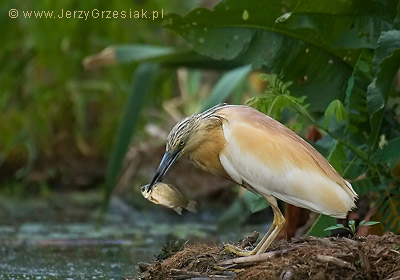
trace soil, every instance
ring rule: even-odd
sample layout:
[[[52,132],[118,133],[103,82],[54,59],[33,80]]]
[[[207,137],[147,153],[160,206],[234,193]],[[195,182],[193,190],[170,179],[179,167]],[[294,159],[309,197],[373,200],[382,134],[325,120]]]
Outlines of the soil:
[[[200,244],[187,246],[182,250],[164,260],[157,260],[149,264],[143,264],[139,265],[142,271],[139,275],[133,278],[126,277],[126,279],[207,279],[307,279],[400,279],[400,236],[388,233],[383,236],[370,235],[353,239],[338,237],[323,238],[307,237],[294,238],[290,243],[284,240],[274,243],[266,254],[248,257],[236,257],[230,253],[224,253],[223,247],[213,244]]]

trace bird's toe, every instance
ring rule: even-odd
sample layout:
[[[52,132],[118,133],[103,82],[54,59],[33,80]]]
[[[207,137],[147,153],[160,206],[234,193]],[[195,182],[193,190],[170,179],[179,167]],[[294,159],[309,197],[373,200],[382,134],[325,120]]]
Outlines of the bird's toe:
[[[237,247],[230,244],[225,244],[224,246],[224,250],[225,252],[229,252],[234,254],[238,256],[248,256],[253,255],[257,252],[247,250],[243,250],[243,249]]]

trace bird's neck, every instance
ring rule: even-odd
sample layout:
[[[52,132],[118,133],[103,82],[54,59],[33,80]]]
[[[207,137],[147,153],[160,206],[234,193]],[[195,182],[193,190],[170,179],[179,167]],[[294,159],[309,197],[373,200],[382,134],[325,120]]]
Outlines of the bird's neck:
[[[220,175],[226,177],[226,173],[220,162],[219,155],[224,150],[226,141],[223,135],[222,126],[220,121],[211,119],[204,121],[203,125],[198,129],[193,137],[195,141],[191,149],[187,151],[187,155],[191,162],[196,166],[201,169],[205,171],[216,175]]]

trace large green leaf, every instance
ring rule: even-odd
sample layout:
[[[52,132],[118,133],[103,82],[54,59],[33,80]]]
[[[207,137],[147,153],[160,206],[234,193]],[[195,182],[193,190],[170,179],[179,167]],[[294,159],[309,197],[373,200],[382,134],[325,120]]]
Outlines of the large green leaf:
[[[247,1],[227,0],[218,4],[212,11],[202,8],[197,9],[183,17],[172,14],[166,19],[166,26],[182,35],[194,49],[199,53],[217,60],[228,60],[237,59],[246,64],[251,63],[255,69],[262,69],[279,73],[284,81],[293,81],[292,94],[298,96],[307,95],[313,110],[323,111],[330,102],[335,99],[343,100],[345,85],[352,72],[352,68],[359,54],[359,50],[351,50],[335,49],[326,43],[330,43],[335,39],[326,39],[316,36],[331,19],[337,16],[350,17],[357,12],[348,13],[353,7],[350,1],[344,1],[347,5],[339,5],[335,2],[325,1],[321,4],[300,4],[296,7],[297,1],[287,1],[283,4],[279,1]],[[366,23],[375,32],[366,39],[357,35],[354,39],[361,42],[348,44],[358,46],[375,37],[377,33],[388,28],[388,22],[393,18],[392,13],[387,18],[381,19],[387,10],[391,10],[392,5],[370,6],[366,16],[355,15],[355,30]],[[282,11],[293,11],[299,11],[296,22],[291,25],[289,19],[280,23],[276,23],[276,19],[282,15]],[[339,26],[340,20],[338,20],[334,35],[340,34],[341,28],[349,29],[351,27],[344,24]],[[306,23],[310,21],[314,22],[308,26],[300,26],[299,23]],[[324,20],[319,24],[316,19],[325,17]],[[343,42],[345,38],[338,38],[334,41]],[[350,38],[354,31],[350,31],[346,36]],[[362,12],[366,11],[365,4],[361,6]],[[373,43],[368,46],[373,48]]]
[[[336,224],[336,219],[332,217],[324,215],[320,215],[309,230],[306,235],[309,236],[323,237],[330,236],[330,232],[328,231],[323,231],[327,228]]]
[[[137,44],[133,44],[129,45],[125,45],[111,46],[106,48],[98,53],[85,58],[83,63],[86,68],[96,68],[96,67],[112,65],[118,63],[129,63],[134,62],[138,63],[155,59],[159,60],[164,58],[167,56],[173,55],[179,52],[175,48],[160,46]]]
[[[261,195],[257,195],[257,196],[252,198],[250,201],[250,209],[251,213],[255,213],[265,209],[266,208],[270,205],[268,201],[262,196]]]
[[[251,69],[250,65],[245,65],[231,70],[224,75],[217,83],[213,89],[206,103],[202,109],[205,110],[226,100],[226,99],[243,80],[249,73]]]
[[[117,45],[108,47],[98,53],[85,58],[83,63],[86,68],[95,68],[117,64],[136,63],[150,62],[159,64],[165,66],[177,67],[182,66],[213,69],[229,69],[241,65],[236,61],[229,62],[225,61],[217,61],[213,60],[208,57],[202,56],[192,50],[175,48],[171,47],[139,44],[128,44],[126,45]]]
[[[399,161],[400,155],[400,138],[397,138],[390,141],[384,146],[376,151],[373,156],[373,159],[380,163],[387,165],[391,168],[394,168]]]
[[[337,141],[336,141],[331,150],[327,158],[327,159],[332,166],[342,175],[344,171],[346,166],[346,157],[343,146]]]
[[[260,196],[249,191],[245,191],[247,192],[241,194],[237,198],[230,206],[219,218],[218,225],[219,229],[224,230],[229,230],[235,227],[237,227],[244,223],[252,213],[251,210],[253,207],[252,205],[254,200]],[[263,209],[257,209],[258,211]]]
[[[376,191],[376,188],[370,178],[366,178],[366,179],[357,180],[357,181],[351,183],[353,188],[359,196],[365,195],[373,191]]]
[[[136,125],[139,119],[140,112],[145,99],[145,97],[150,88],[154,76],[158,68],[158,64],[140,64],[137,68],[134,74],[132,84],[130,95],[128,96],[126,105],[122,116],[122,120],[118,130],[116,140],[112,149],[106,173],[106,190],[105,197],[102,209],[102,216],[108,207],[109,200],[113,189],[115,185],[117,177],[120,171],[123,159],[127,150]]]
[[[339,49],[364,48],[372,49],[376,47],[376,42],[382,31],[386,31],[393,28],[393,22],[396,16],[398,0],[381,0],[375,1],[367,0],[355,0],[341,1],[321,0],[317,2],[312,0],[292,1],[298,3],[293,10],[287,9],[287,13],[279,18],[277,21],[292,31],[300,31],[308,28],[306,36],[315,40],[321,39],[323,44]]]
[[[369,144],[376,147],[384,111],[390,90],[392,87],[394,78],[400,66],[400,30],[391,30],[393,31],[383,32],[378,41],[378,48],[375,50],[373,62],[374,66],[374,79],[368,87],[367,96],[367,104],[370,117],[371,133],[369,140]]]
[[[159,59],[166,56],[174,54],[178,52],[175,48],[162,46],[161,46],[133,44],[131,45],[120,45],[115,47],[115,53],[117,61],[122,62],[128,62],[139,61],[154,59]]]
[[[372,80],[372,62],[373,52],[370,50],[364,50],[360,55],[355,66],[352,76],[348,79],[348,85],[346,91],[346,98],[345,103],[348,114],[348,117],[346,121],[346,129],[350,140],[358,144],[366,143],[366,138],[370,133],[370,127],[368,122],[369,116],[367,106],[367,99],[366,94],[368,86]]]
[[[393,188],[384,186],[385,192],[382,192],[377,202],[376,201],[377,214],[380,218],[381,223],[383,227],[383,231],[385,232],[389,230],[397,235],[399,233],[400,223],[400,193],[398,188]]]

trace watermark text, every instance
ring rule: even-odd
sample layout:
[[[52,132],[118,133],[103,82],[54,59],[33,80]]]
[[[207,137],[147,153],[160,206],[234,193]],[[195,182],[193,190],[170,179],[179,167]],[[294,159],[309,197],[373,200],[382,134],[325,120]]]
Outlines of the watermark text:
[[[20,11],[17,9],[9,9],[9,18],[17,18],[21,16],[26,19],[79,19],[83,20],[94,19],[148,19],[153,20],[160,19],[164,18],[164,13],[163,9],[156,11],[157,10],[152,11],[141,9],[135,10],[133,9],[116,11],[118,10],[101,10],[97,9],[87,10],[70,10],[62,9],[58,12],[47,10],[24,10]]]

